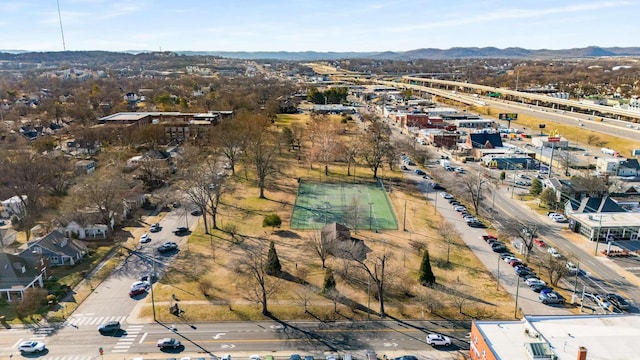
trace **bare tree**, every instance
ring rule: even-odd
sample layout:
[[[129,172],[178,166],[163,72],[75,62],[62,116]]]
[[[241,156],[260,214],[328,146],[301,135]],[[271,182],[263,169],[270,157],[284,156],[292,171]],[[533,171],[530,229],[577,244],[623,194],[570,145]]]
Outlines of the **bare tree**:
[[[354,170],[353,172],[355,177],[356,174],[357,158],[360,152],[360,145],[357,138],[354,135],[348,138],[340,141],[337,152],[339,158],[347,164],[347,176],[351,176],[351,166],[353,165]]]
[[[478,214],[480,202],[482,197],[483,187],[488,181],[487,177],[483,172],[479,171],[471,171],[466,174],[458,176],[457,180],[459,185],[462,189],[461,193],[465,195],[463,196],[470,201],[474,209],[475,214]]]
[[[255,167],[259,192],[259,198],[266,199],[264,191],[266,187],[266,182],[269,177],[278,171],[278,160],[280,144],[277,140],[276,134],[270,127],[270,121],[265,117],[259,116],[254,121],[249,139],[248,152],[248,160]]]
[[[500,237],[513,238],[521,240],[523,245],[522,251],[528,261],[530,255],[532,251],[537,232],[537,225],[511,218],[505,219],[502,225]]]
[[[322,237],[320,232],[316,231],[307,236],[307,244],[308,248],[314,252],[320,259],[322,263],[322,268],[325,269],[326,267],[325,263],[329,256],[331,256],[331,244],[327,239]]]
[[[119,176],[119,169],[112,169],[101,174],[94,174],[95,176],[88,177],[81,182],[76,189],[77,198],[80,202],[81,207],[86,207],[97,211],[103,224],[111,224],[112,220],[115,221],[114,215],[123,209],[123,203],[127,196],[132,194],[132,184],[128,183],[122,176]]]
[[[296,291],[295,294],[296,302],[302,306],[305,314],[308,313],[308,307],[311,303],[311,300],[315,294],[316,290],[313,286],[305,285],[300,291]]]
[[[268,300],[272,294],[276,291],[276,282],[266,273],[267,255],[267,249],[259,244],[246,242],[240,245],[242,253],[237,260],[237,267],[238,271],[246,276],[247,280],[247,291],[245,294],[249,300],[255,301],[261,305],[262,309],[262,314],[266,316],[270,314],[268,307]]]
[[[461,291],[462,286],[463,285],[459,283],[455,285],[449,290],[449,296],[452,301],[456,306],[458,309],[460,314],[464,313],[463,312],[462,310],[464,305],[469,299],[468,295],[465,293]]]
[[[380,318],[386,317],[384,296],[386,283],[385,282],[385,272],[388,258],[385,250],[380,254],[370,253],[365,257],[362,256],[362,246],[364,245],[357,242],[353,242],[353,245],[348,248],[345,246],[341,246],[341,256],[345,256],[350,255],[350,260],[354,261],[358,266],[362,270],[366,273],[375,286],[376,288],[379,305]]]
[[[450,255],[451,243],[456,240],[460,239],[461,235],[460,233],[451,222],[445,220],[441,220],[436,226],[436,230],[441,239],[445,241],[447,245],[447,256],[446,263],[449,264],[450,262]]]
[[[215,147],[217,147],[227,160],[233,175],[235,175],[236,166],[242,157],[247,146],[248,137],[250,133],[251,125],[251,115],[245,111],[240,111],[233,121],[223,121],[216,130],[209,135]]]
[[[374,120],[369,126],[369,130],[364,134],[362,135],[361,146],[361,155],[366,163],[373,172],[373,178],[376,179],[378,170],[382,167],[384,161],[389,152],[390,142],[390,130],[387,125],[378,120]]]
[[[17,215],[26,234],[27,241],[30,239],[31,229],[35,224],[42,209],[42,197],[46,195],[46,189],[50,187],[52,171],[51,160],[47,157],[24,151],[19,151],[15,152],[6,152],[4,158],[0,160],[0,172],[4,175],[0,183],[0,193],[7,197],[15,196],[20,202],[20,206],[21,210]]]
[[[570,151],[566,150],[561,150],[556,153],[556,155],[559,161],[561,167],[564,171],[566,177],[570,175],[569,170],[571,167],[575,162],[575,157]]]
[[[309,136],[313,138],[312,146],[310,150],[312,158],[317,160],[323,164],[325,175],[328,175],[328,169],[329,163],[333,161],[336,155],[336,149],[338,148],[337,133],[338,133],[336,125],[328,116],[312,114],[308,130]]]

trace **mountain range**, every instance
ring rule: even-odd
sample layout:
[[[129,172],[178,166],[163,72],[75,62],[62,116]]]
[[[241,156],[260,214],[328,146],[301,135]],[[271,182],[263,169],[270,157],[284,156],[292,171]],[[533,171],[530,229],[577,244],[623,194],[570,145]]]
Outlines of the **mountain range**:
[[[405,60],[428,59],[437,60],[475,58],[497,58],[546,59],[612,57],[635,57],[640,56],[640,47],[606,47],[589,46],[591,47],[555,50],[543,49],[533,50],[515,47],[501,49],[494,47],[456,47],[448,49],[425,48],[399,52],[390,51],[378,52],[325,52],[307,51],[299,52],[275,51],[173,51],[173,53],[184,55],[217,56],[227,58],[259,60],[257,59],[265,59],[300,61],[331,60],[344,59],[356,59],[354,58],[385,60]],[[43,53],[18,50],[0,50],[1,58],[9,58],[13,55],[22,55],[32,53]],[[154,51],[134,50],[119,52],[131,54],[151,53]],[[112,52],[94,51],[100,53],[119,53]],[[48,52],[50,56],[56,52]]]

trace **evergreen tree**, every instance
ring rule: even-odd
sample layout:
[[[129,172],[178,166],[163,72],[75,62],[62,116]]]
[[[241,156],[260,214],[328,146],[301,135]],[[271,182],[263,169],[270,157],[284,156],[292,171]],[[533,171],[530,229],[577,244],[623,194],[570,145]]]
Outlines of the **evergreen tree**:
[[[506,178],[506,173],[505,171],[501,171],[500,175],[500,179],[502,183],[503,183]]]
[[[322,291],[324,293],[328,293],[335,290],[336,288],[336,283],[332,270],[328,267],[325,272],[325,274]]]
[[[426,286],[435,284],[436,280],[431,268],[428,250],[425,250],[422,259],[419,271],[419,281],[421,285]]]
[[[281,265],[279,261],[273,241],[270,244],[267,258],[267,262],[265,268],[265,272],[269,275],[275,276],[281,274]]]
[[[542,184],[540,180],[536,178],[534,178],[530,187],[529,192],[532,195],[536,196],[541,194],[543,189],[542,186]]]

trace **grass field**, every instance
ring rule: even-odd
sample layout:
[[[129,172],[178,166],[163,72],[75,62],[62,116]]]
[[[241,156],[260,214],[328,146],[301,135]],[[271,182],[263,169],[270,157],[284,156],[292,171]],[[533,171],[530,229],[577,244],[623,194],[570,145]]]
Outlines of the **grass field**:
[[[359,229],[382,230],[394,230],[398,228],[398,223],[385,191],[378,183],[359,184],[342,182],[338,183],[327,183],[313,182],[301,180],[291,218],[291,228],[298,230],[318,229],[329,223],[337,222],[346,225],[355,230]]]

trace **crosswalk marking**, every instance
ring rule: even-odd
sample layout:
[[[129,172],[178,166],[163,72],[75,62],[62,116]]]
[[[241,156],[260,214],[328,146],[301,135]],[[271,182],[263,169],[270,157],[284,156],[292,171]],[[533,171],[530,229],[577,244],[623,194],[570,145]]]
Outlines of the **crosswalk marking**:
[[[122,323],[126,320],[127,316],[103,316],[93,317],[95,316],[74,315],[65,321],[65,325],[76,326],[97,326],[103,323],[110,321],[118,321]]]
[[[91,360],[94,358],[91,356],[76,356],[72,355],[70,356],[62,356],[46,357],[40,358],[43,360]]]
[[[124,328],[125,334],[121,337],[120,337],[117,343],[116,343],[111,351],[113,353],[121,353],[128,352],[133,343],[136,339],[140,333],[144,326],[145,325],[131,325],[125,329]]]

